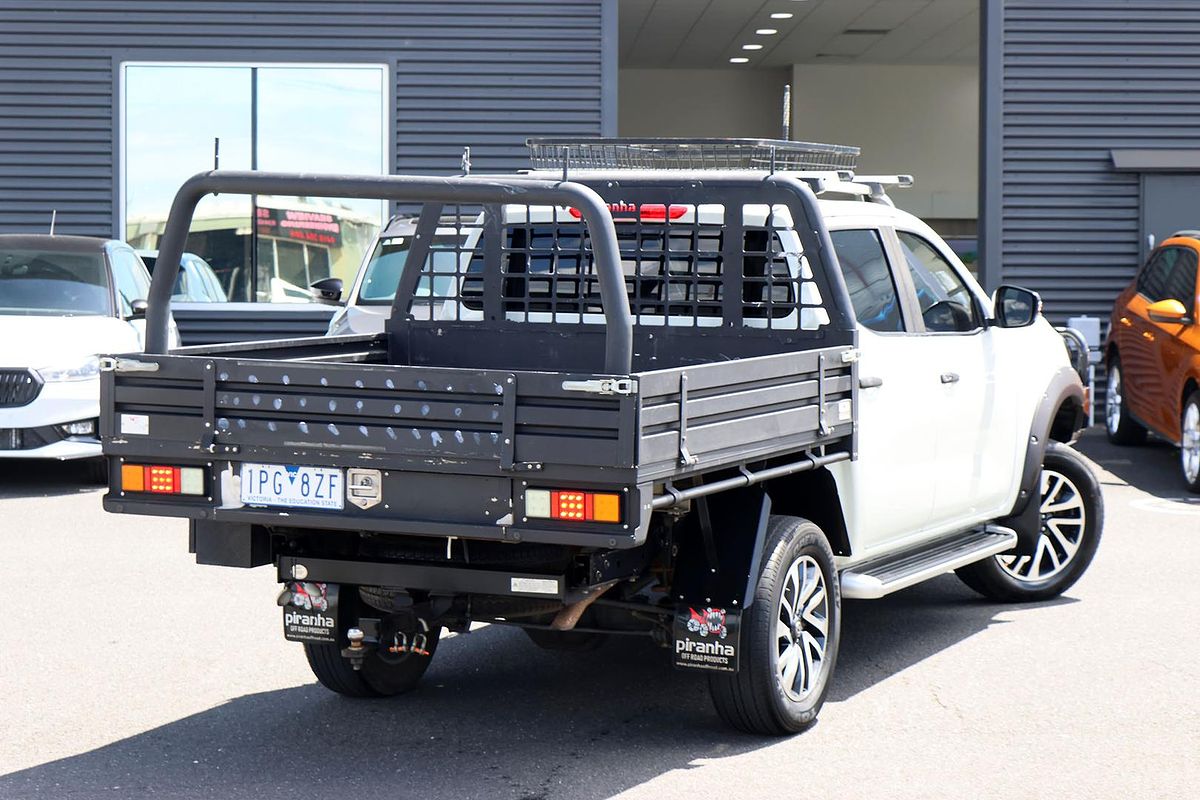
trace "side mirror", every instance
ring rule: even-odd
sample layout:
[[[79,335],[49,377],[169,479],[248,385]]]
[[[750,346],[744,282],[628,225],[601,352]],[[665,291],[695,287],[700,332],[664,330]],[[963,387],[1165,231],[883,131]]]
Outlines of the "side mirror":
[[[130,304],[131,309],[130,319],[145,318],[148,308],[148,302],[144,299],[136,299]]]
[[[339,304],[343,291],[344,283],[341,278],[329,277],[314,282],[310,287],[310,294],[316,302],[331,305]]]
[[[1183,303],[1176,299],[1169,298],[1153,303],[1147,307],[1147,314],[1151,321],[1159,323],[1188,325],[1192,322]]]
[[[1017,328],[1031,326],[1042,312],[1042,300],[1036,292],[1012,285],[1002,285],[996,291],[994,298],[994,315],[997,326],[1004,328]]]

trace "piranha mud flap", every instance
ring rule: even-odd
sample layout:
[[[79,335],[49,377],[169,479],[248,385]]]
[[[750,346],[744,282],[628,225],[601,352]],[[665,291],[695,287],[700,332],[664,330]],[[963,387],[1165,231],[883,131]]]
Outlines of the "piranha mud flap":
[[[674,663],[676,667],[731,672],[737,672],[740,647],[740,611],[710,606],[695,607],[681,604],[677,609],[674,626]]]
[[[339,640],[338,599],[339,585],[319,582],[292,581],[286,583],[278,602],[283,608],[284,637],[289,641],[337,644]]]
[[[740,651],[740,622],[743,612],[753,601],[771,505],[770,498],[761,487],[753,486],[696,499],[696,512],[685,519],[681,548],[675,572],[676,611],[673,629],[674,665],[681,668],[734,672],[738,671]]]

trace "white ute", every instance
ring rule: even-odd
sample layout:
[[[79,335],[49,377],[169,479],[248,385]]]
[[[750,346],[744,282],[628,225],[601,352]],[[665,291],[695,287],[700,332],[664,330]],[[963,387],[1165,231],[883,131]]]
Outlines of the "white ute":
[[[782,140],[531,140],[536,170],[519,175],[362,177],[212,172],[194,177],[180,196],[287,189],[326,196],[362,191],[424,206],[412,232],[350,296],[379,304],[340,316],[333,337],[165,350],[165,310],[153,307],[146,365],[181,388],[165,402],[117,365],[106,420],[105,454],[122,468],[103,503],[110,512],[190,517],[191,544],[200,564],[276,568],[286,637],[302,643],[314,674],[331,691],[355,697],[391,696],[416,687],[444,629],[467,632],[475,622],[521,626],[537,646],[583,650],[614,634],[648,635],[672,652],[675,667],[705,670],[718,716],[739,730],[776,735],[801,731],[814,722],[830,687],[839,648],[842,599],[872,600],[951,571],[993,601],[1032,602],[1067,591],[1089,567],[1102,535],[1104,501],[1088,463],[1070,447],[1085,418],[1088,399],[1063,337],[1043,317],[1036,293],[1003,285],[990,297],[932,228],[894,206],[885,191],[911,179],[853,174],[854,148]],[[177,260],[193,207],[179,202],[168,227]],[[173,278],[160,264],[152,294],[167,299]],[[190,489],[168,477],[146,491],[156,474],[194,476]],[[144,414],[140,431],[124,431],[125,414]]]

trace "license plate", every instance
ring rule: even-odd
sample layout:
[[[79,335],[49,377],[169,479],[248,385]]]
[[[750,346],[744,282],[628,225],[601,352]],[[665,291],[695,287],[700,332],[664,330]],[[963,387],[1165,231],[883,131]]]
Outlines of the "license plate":
[[[340,510],[344,508],[345,488],[341,469],[320,467],[247,463],[241,465],[241,500],[244,504],[253,505]]]

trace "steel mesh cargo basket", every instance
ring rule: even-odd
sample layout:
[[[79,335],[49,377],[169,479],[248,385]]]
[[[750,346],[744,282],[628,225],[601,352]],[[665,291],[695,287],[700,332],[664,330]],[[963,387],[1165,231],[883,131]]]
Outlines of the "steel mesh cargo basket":
[[[716,138],[687,139],[677,138],[597,138],[591,139],[529,138],[527,143],[534,169],[560,169],[566,164],[569,169],[736,169],[798,171],[854,171],[860,149],[853,146],[769,139]]]

